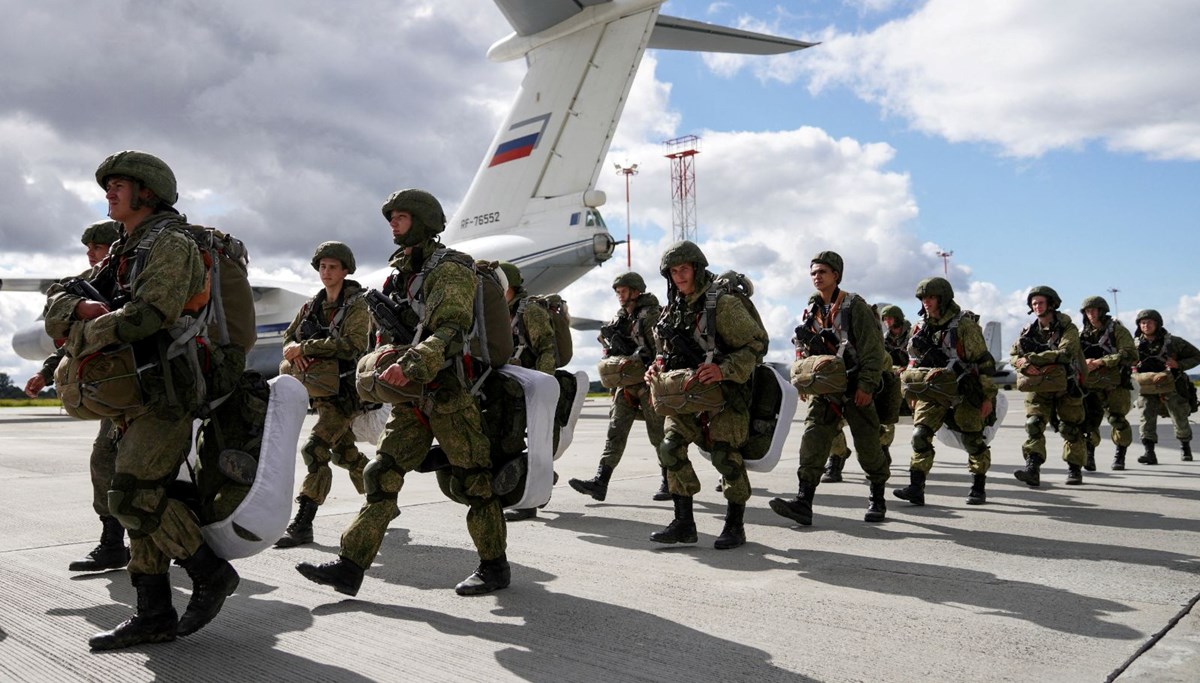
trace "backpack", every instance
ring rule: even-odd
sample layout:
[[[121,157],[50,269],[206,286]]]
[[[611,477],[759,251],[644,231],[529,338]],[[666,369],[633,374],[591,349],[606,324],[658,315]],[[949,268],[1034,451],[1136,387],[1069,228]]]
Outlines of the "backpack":
[[[556,368],[562,368],[570,362],[573,356],[573,342],[570,329],[570,316],[567,303],[558,293],[548,295],[532,295],[527,297],[525,301],[539,305],[548,312],[552,327],[554,332],[556,353]]]

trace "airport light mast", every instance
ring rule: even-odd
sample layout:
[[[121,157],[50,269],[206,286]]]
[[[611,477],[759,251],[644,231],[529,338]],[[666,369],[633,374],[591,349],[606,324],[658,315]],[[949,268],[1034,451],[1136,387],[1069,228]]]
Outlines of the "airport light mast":
[[[699,137],[695,135],[688,135],[663,142],[667,158],[671,160],[671,176],[673,219],[673,234],[675,241],[689,240],[697,241],[698,231],[696,219],[695,174],[695,155],[699,153]]]
[[[626,222],[627,235],[626,239],[627,253],[627,270],[632,270],[631,254],[630,203],[630,178],[638,173],[638,163],[629,164],[627,161],[626,164],[613,163],[617,173],[625,176]]]
[[[1106,290],[1111,293],[1113,297],[1113,318],[1119,318],[1119,308],[1117,302],[1117,294],[1120,290],[1114,287],[1111,287]]]
[[[948,264],[949,258],[953,255],[954,251],[943,251],[939,250],[935,254],[943,259],[944,275],[948,276]]]

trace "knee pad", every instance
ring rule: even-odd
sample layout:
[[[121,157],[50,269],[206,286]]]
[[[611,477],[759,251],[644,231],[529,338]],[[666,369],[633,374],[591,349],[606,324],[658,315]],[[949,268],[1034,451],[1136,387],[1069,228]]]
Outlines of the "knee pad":
[[[301,449],[302,458],[310,473],[315,472],[323,465],[327,464],[331,459],[331,452],[327,443],[317,437],[314,436],[309,438]]]
[[[661,466],[674,472],[684,466],[686,459],[679,457],[680,452],[686,450],[687,446],[686,440],[680,435],[674,432],[668,432],[664,437],[658,447],[659,462]]]
[[[1044,434],[1045,428],[1045,419],[1039,415],[1028,416],[1025,425],[1026,431],[1029,436],[1033,438],[1039,438]]]
[[[962,434],[963,443],[968,455],[977,456],[988,450],[988,446],[983,436],[982,432],[970,432]]]
[[[364,457],[360,451],[352,445],[344,449],[336,449],[331,451],[331,459],[332,463],[340,467],[349,468],[351,464],[356,463]]]
[[[373,502],[397,494],[403,486],[405,470],[399,467],[390,455],[383,453],[377,453],[376,457],[365,466],[363,474],[364,484],[369,501]]]
[[[1113,432],[1121,432],[1132,428],[1125,415],[1113,415],[1110,420],[1110,425],[1112,428]]]
[[[109,513],[119,521],[132,534],[136,532],[145,535],[151,534],[158,528],[162,515],[168,503],[164,489],[154,510],[148,511],[137,508],[133,505],[139,490],[156,489],[161,487],[162,482],[158,480],[151,481],[140,480],[128,473],[119,473],[112,478],[107,495]]]
[[[913,450],[918,453],[926,453],[933,450],[933,439],[935,432],[927,425],[919,424],[914,426],[912,441]]]
[[[741,470],[735,466],[729,457],[730,447],[727,443],[720,442],[715,444],[711,453],[711,461],[714,467],[723,477],[728,484],[737,481],[741,475]]]
[[[1081,424],[1073,422],[1062,422],[1060,428],[1062,437],[1065,441],[1072,442],[1079,440],[1083,438],[1083,430]]]

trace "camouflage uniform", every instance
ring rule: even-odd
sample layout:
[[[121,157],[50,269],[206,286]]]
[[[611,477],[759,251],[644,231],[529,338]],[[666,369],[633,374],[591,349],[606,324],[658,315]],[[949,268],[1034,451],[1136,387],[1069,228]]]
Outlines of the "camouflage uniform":
[[[1064,441],[1063,460],[1067,462],[1069,471],[1068,483],[1082,483],[1080,472],[1086,461],[1083,397],[1077,378],[1084,365],[1078,329],[1067,315],[1056,310],[1062,301],[1050,287],[1035,287],[1028,296],[1029,301],[1044,292],[1052,310],[1052,318],[1049,327],[1042,327],[1040,319],[1023,329],[1010,352],[1013,363],[1023,358],[1032,366],[1044,368],[1057,364],[1065,366],[1068,377],[1068,390],[1057,392],[1027,392],[1025,399],[1027,440],[1022,444],[1022,452],[1027,464],[1026,468],[1015,473],[1018,479],[1033,487],[1040,484],[1039,469],[1047,457],[1045,434],[1046,425],[1056,420],[1060,423],[1059,431]]]
[[[549,312],[539,305],[529,302],[523,288],[519,287],[516,295],[510,303],[510,315],[513,321],[514,347],[514,356],[511,362],[516,365],[554,375],[556,367],[556,345],[555,336]]]
[[[1085,314],[1081,321],[1080,342],[1085,359],[1098,359],[1102,364],[1101,368],[1090,371],[1084,385],[1086,392],[1084,399],[1087,460],[1086,468],[1094,471],[1094,450],[1101,443],[1100,426],[1106,414],[1111,428],[1111,438],[1117,450],[1113,469],[1123,469],[1126,450],[1132,442],[1132,431],[1127,416],[1131,408],[1131,394],[1130,373],[1132,365],[1138,361],[1137,346],[1129,330],[1118,320],[1109,316],[1107,303],[1102,297],[1090,297],[1082,304],[1081,311],[1089,307],[1097,307],[1103,315],[1100,328],[1093,327]]]
[[[1154,447],[1157,442],[1157,421],[1161,411],[1166,411],[1173,424],[1175,437],[1181,444],[1184,461],[1192,459],[1190,443],[1193,436],[1189,420],[1192,409],[1187,392],[1192,391],[1186,371],[1200,364],[1200,350],[1186,340],[1168,333],[1162,325],[1162,316],[1150,308],[1137,314],[1138,322],[1146,318],[1154,319],[1158,323],[1153,337],[1144,336],[1139,328],[1136,334],[1139,372],[1154,372],[1167,370],[1163,363],[1167,359],[1174,359],[1179,367],[1171,372],[1176,378],[1176,391],[1163,394],[1143,394],[1139,400],[1142,411],[1140,423],[1140,434],[1147,453],[1138,460],[1144,464],[1157,464]]]
[[[912,324],[903,318],[903,313],[899,311],[899,307],[884,307],[880,315],[887,317],[890,308],[894,308],[899,313],[901,321],[899,332],[894,332],[889,328],[885,329],[883,338],[885,352],[889,355],[891,362],[890,371],[897,375],[904,370],[908,362],[907,346],[912,333]],[[895,423],[881,425],[881,445],[886,459],[890,462],[890,455],[889,450],[895,438]]]
[[[361,407],[354,384],[353,372],[358,359],[366,352],[369,338],[370,318],[360,284],[352,280],[344,280],[339,300],[328,302],[323,289],[302,308],[284,333],[283,344],[300,343],[302,356],[310,358],[336,358],[342,375],[337,396],[313,399],[311,403],[317,412],[318,420],[301,452],[308,469],[299,494],[322,506],[331,488],[332,474],[330,462],[349,471],[352,482],[359,493],[364,493],[362,473],[367,461],[355,444],[352,424]],[[314,338],[300,339],[301,322],[310,317],[327,329]]]
[[[611,389],[612,402],[606,439],[600,464],[614,470],[621,460],[633,422],[638,419],[645,421],[648,438],[657,451],[664,435],[664,418],[655,412],[650,400],[649,387],[644,383]],[[658,351],[652,328],[662,312],[657,298],[651,293],[641,293],[637,299],[633,313],[629,315],[623,308],[610,324],[626,332],[638,347],[638,353],[648,368]]]
[[[935,454],[933,437],[943,425],[962,434],[963,445],[968,455],[968,469],[974,478],[967,504],[981,504],[986,501],[985,476],[990,467],[990,449],[983,435],[987,421],[983,413],[984,402],[993,399],[996,392],[990,380],[995,361],[989,352],[980,327],[973,314],[964,311],[953,300],[953,289],[945,278],[930,278],[920,283],[916,290],[918,299],[933,296],[938,298],[938,316],[931,320],[923,308],[921,318],[907,345],[908,365],[914,368],[948,368],[957,378],[954,398],[950,407],[931,400],[915,400],[913,407],[913,431],[909,486],[893,492],[895,496],[917,505],[923,505],[925,480],[933,465]]]

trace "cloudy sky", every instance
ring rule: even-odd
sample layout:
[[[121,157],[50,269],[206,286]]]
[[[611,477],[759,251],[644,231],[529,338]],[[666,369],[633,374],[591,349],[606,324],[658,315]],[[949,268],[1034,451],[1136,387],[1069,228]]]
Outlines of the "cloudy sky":
[[[817,47],[774,59],[650,51],[643,63],[598,186],[610,196],[604,214],[615,236],[625,236],[624,180],[609,171],[612,162],[639,162],[632,193],[633,267],[650,275],[671,236],[669,171],[660,142],[686,133],[702,136],[697,176],[700,240],[716,270],[735,268],[753,276],[776,360],[788,358],[787,338],[811,289],[806,273],[811,254],[833,248],[846,258],[845,288],[874,301],[896,302],[915,316],[914,283],[943,271],[943,250],[960,303],[1003,325],[1007,343],[1027,319],[1023,295],[1034,284],[1054,285],[1074,316],[1085,295],[1104,294],[1128,322],[1137,308],[1158,307],[1172,330],[1200,343],[1200,280],[1193,275],[1200,252],[1200,95],[1193,66],[1200,62],[1200,7],[1190,0],[1133,3],[1104,0],[961,2],[950,0],[823,0],[714,2],[670,0],[664,13],[821,42]],[[352,244],[363,267],[381,266],[389,237],[377,207],[397,187],[426,186],[453,208],[462,197],[524,73],[523,62],[489,63],[485,49],[508,32],[504,19],[489,0],[370,0],[336,3],[283,0],[133,3],[0,0],[0,60],[0,277],[71,274],[84,266],[80,228],[104,215],[104,199],[91,174],[109,152],[136,147],[168,159],[180,181],[180,208],[195,222],[219,226],[250,244],[255,275],[317,282],[306,262],[315,243],[336,238]],[[11,332],[31,324],[42,306],[37,295],[0,294],[0,369],[21,382],[37,367],[11,352]],[[608,283],[625,268],[624,252],[564,292],[577,315],[607,318],[615,307]],[[575,343],[581,368],[599,356],[594,343],[580,335]]]

